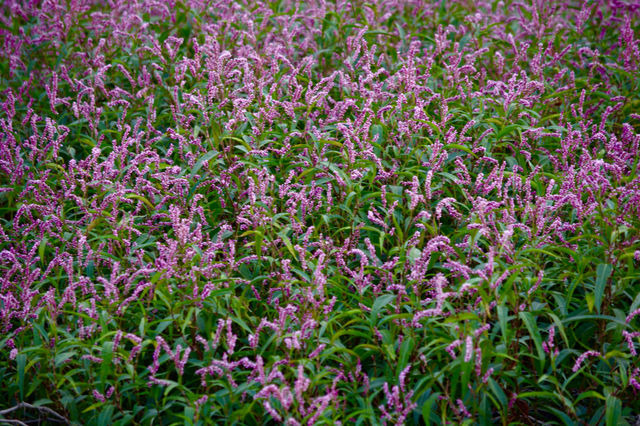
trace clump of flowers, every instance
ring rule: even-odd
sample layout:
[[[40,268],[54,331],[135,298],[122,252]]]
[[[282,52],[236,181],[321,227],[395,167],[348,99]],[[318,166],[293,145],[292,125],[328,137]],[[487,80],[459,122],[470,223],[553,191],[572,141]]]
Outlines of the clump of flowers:
[[[107,423],[189,422],[196,424],[279,422],[291,425],[369,423],[625,423],[639,411],[640,254],[640,10],[633,2],[501,1],[418,2],[409,0],[357,2],[335,1],[60,1],[24,2],[9,0],[0,3],[0,324],[1,415],[9,422],[53,421]]]

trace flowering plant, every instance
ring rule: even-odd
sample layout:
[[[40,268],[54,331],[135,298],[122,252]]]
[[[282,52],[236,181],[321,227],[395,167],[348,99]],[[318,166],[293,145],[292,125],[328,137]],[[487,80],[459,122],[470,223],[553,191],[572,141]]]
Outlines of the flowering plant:
[[[640,72],[640,9],[633,1],[352,1],[56,0],[28,1],[4,0],[0,6],[0,302],[0,422],[48,421],[95,424],[206,424],[233,423],[338,424],[499,423],[625,424],[640,411]]]

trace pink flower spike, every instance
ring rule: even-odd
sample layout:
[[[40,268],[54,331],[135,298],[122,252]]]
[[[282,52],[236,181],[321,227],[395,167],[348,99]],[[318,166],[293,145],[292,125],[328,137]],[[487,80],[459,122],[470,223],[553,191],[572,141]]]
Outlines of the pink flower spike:
[[[632,319],[636,316],[640,314],[640,308],[637,308],[637,309],[630,313],[626,318],[626,323],[630,323]]]
[[[578,371],[580,368],[585,359],[590,356],[594,357],[601,356],[601,353],[597,351],[590,350],[585,352],[581,355],[579,356],[574,365],[572,369],[574,373]]]

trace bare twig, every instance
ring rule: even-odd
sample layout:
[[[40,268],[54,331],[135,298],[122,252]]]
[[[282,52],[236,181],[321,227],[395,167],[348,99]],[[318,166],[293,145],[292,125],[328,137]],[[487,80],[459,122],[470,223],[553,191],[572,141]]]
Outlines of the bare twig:
[[[65,423],[66,424],[70,424],[69,420],[60,414],[53,410],[47,407],[41,406],[35,406],[26,402],[22,402],[12,407],[1,411],[0,410],[0,415],[4,416],[7,414],[22,408],[26,408],[39,411],[39,412],[48,414]],[[25,425],[26,424],[18,420],[13,420],[1,419],[0,421],[13,423]]]
[[[1,420],[0,418],[0,424],[5,423],[12,424],[16,424],[20,426],[28,426],[27,424],[21,421],[17,420],[10,419],[6,419],[2,418]]]

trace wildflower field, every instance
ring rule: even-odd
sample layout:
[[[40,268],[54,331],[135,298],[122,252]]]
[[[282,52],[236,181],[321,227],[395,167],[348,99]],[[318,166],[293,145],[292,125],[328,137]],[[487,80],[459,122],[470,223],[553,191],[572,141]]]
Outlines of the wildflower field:
[[[0,12],[0,424],[300,425],[465,424],[634,425],[640,413],[640,5],[636,0],[563,1],[273,0],[2,0]]]

